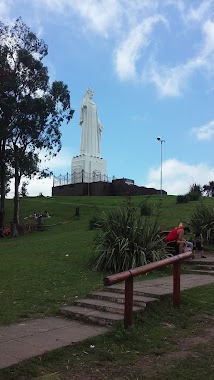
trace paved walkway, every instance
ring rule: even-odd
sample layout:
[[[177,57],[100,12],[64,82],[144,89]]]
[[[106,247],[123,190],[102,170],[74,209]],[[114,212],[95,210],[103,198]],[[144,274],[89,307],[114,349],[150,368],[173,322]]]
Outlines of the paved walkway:
[[[44,353],[59,348],[65,347],[84,340],[107,332],[109,328],[86,323],[74,320],[70,320],[59,317],[46,317],[38,319],[25,321],[20,323],[4,326],[0,326],[0,368],[4,368],[20,362],[24,360]],[[149,295],[154,296],[166,295],[172,293],[172,276],[168,276],[152,280],[148,280],[134,283],[134,290],[142,290]],[[181,290],[187,289],[207,284],[214,283],[214,276],[207,275],[181,274]],[[113,285],[119,287],[124,286],[124,284]],[[207,259],[203,260],[211,261]]]
[[[200,257],[200,256],[199,252],[196,252],[195,258],[192,260],[195,261],[206,264],[209,263],[210,263],[214,264],[214,252],[205,252],[206,259],[205,257],[205,259]]]
[[[38,319],[26,321],[17,324],[13,324],[6,326],[0,326],[0,368],[4,368],[14,364],[16,364],[24,360],[44,353],[56,349],[72,345],[73,344],[106,332],[109,328],[86,324],[82,322],[60,318],[61,317],[46,317]]]
[[[137,292],[142,293],[142,292],[146,295],[153,297],[161,297],[165,295],[169,295],[173,293],[173,278],[171,275],[166,277],[158,278],[151,280],[139,281],[134,283],[134,291]],[[205,285],[209,284],[214,283],[214,276],[209,275],[193,274],[181,274],[181,282],[180,287],[181,291],[199,286]],[[113,285],[112,288],[119,289],[124,288],[124,283],[118,283],[120,284]]]

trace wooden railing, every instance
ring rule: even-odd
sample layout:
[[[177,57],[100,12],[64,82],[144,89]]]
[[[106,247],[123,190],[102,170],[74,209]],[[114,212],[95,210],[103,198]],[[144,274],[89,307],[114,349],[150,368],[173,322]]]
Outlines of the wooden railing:
[[[125,281],[125,297],[124,320],[124,328],[128,328],[132,325],[133,305],[133,277],[134,277],[150,272],[159,268],[167,266],[173,264],[173,303],[174,307],[180,307],[180,273],[181,261],[192,257],[192,252],[187,252],[152,263],[112,275],[105,277],[103,281],[104,286],[110,286],[117,283]]]

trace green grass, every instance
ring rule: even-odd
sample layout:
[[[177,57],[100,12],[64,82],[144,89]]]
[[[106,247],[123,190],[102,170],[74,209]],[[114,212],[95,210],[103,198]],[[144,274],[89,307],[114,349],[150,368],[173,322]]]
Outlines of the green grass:
[[[14,239],[8,238],[0,239],[0,253],[1,257],[0,274],[0,325],[40,315],[55,315],[63,304],[72,302],[77,296],[81,297],[94,290],[102,287],[103,273],[92,272],[90,264],[93,254],[93,239],[96,232],[89,229],[89,221],[94,215],[124,202],[124,197],[58,197],[52,198],[37,197],[20,199],[21,221],[26,223],[30,219],[24,219],[35,211],[48,211],[52,218],[46,220],[47,227],[45,231],[27,234]],[[28,361],[13,368],[0,371],[0,379],[7,380],[19,379],[23,380],[58,372],[58,380],[87,378],[86,373],[92,380],[94,371],[99,379],[145,379],[144,364],[145,357],[152,362],[152,379],[188,379],[194,375],[195,380],[213,378],[214,349],[210,343],[199,348],[194,348],[195,357],[190,355],[177,361],[167,360],[167,354],[181,349],[179,341],[187,336],[195,336],[213,323],[214,304],[213,297],[214,286],[209,285],[183,292],[181,310],[172,309],[171,300],[162,302],[154,309],[148,310],[136,319],[135,324],[128,332],[118,326],[113,332],[66,349],[57,351]],[[171,229],[181,221],[185,222],[194,210],[196,202],[185,204],[176,204],[176,196],[165,196],[161,204],[161,211],[160,229]],[[13,200],[7,200],[7,208],[6,225],[12,218]],[[146,279],[171,273],[170,269],[149,273]],[[132,201],[137,208],[145,197],[132,197]],[[160,204],[159,196],[154,196],[149,199],[155,206]],[[80,207],[80,220],[74,220],[75,207]],[[205,197],[204,202],[214,208],[214,199]],[[95,345],[95,350],[90,349],[90,344]],[[160,367],[156,368],[160,361]]]
[[[209,331],[214,331],[213,315],[214,311],[214,301],[213,297],[214,285],[209,285],[182,292],[182,303],[180,309],[173,309],[171,299],[167,299],[159,304],[155,303],[152,307],[137,316],[134,324],[128,331],[119,326],[115,327],[111,332],[65,349],[61,349],[27,361],[11,368],[0,371],[0,378],[6,380],[23,380],[35,378],[44,374],[58,373],[57,380],[83,379],[112,379],[116,380],[137,379],[159,379],[168,380],[173,379],[186,380],[194,376],[195,379],[213,379],[214,361],[214,351],[213,340],[209,338]],[[189,344],[189,338],[194,340],[198,337],[204,337],[208,335],[208,340],[203,343]],[[95,348],[90,348],[91,344]]]
[[[88,217],[92,217],[96,212],[107,211],[110,207],[114,207],[125,202],[125,197],[121,196],[88,196],[72,197],[68,196],[66,197],[53,197],[48,198],[44,197],[28,197],[20,200],[20,210],[21,220],[22,222],[24,217],[28,216],[34,212],[43,211],[47,210],[52,216],[51,222],[61,221],[66,218],[70,220],[74,214],[76,206],[80,208],[81,217],[85,219]],[[185,222],[195,209],[197,202],[193,201],[186,204],[176,204],[176,196],[164,196],[161,202],[159,196],[154,195],[148,198],[150,203],[156,206],[161,204],[161,228],[172,228],[178,225],[179,222]],[[12,214],[13,200],[7,200],[6,220],[7,224],[12,218]],[[148,196],[132,196],[132,202],[136,207],[140,207],[140,205]],[[203,202],[213,208],[214,208],[214,198],[203,197]]]
[[[52,217],[45,222],[49,226],[44,232],[36,232],[20,236],[14,239],[8,238],[0,239],[0,253],[1,257],[0,276],[0,323],[7,323],[40,314],[55,314],[62,304],[71,302],[76,296],[80,297],[93,290],[101,288],[104,274],[92,271],[90,263],[93,256],[93,240],[96,232],[89,229],[89,221],[92,216],[103,211],[108,211],[110,207],[114,207],[125,202],[124,197],[58,197],[52,198],[37,197],[20,199],[20,209],[21,223],[26,223],[31,219],[24,219],[34,212],[47,210]],[[194,209],[196,202],[178,205],[174,196],[166,196],[161,203],[162,212],[161,217],[161,228],[171,228],[188,217]],[[6,210],[7,222],[11,220],[13,201],[7,200]],[[137,208],[145,197],[132,197],[132,201]],[[76,207],[80,207],[80,219],[75,221],[74,216]],[[158,196],[150,197],[150,201],[157,205],[160,201]],[[214,200],[210,198],[204,198],[206,203],[214,208]],[[150,278],[159,274],[149,274]]]
[[[27,235],[14,239],[4,239],[1,243],[1,265],[0,269],[1,287],[0,299],[1,303],[0,314],[0,321],[4,323],[12,321],[20,318],[29,317],[34,314],[41,313],[52,313],[56,311],[59,306],[74,299],[77,296],[81,296],[89,289],[100,287],[102,283],[102,275],[99,273],[92,273],[89,264],[90,254],[90,243],[93,235],[90,231],[86,229],[83,234],[77,222],[53,227],[47,231]]]

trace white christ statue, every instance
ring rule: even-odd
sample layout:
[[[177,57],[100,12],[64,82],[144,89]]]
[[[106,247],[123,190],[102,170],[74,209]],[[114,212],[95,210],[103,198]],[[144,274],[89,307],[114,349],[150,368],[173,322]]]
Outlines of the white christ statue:
[[[93,90],[88,88],[82,101],[80,115],[80,125],[82,128],[81,145],[80,147],[81,155],[84,155],[96,157],[100,157],[100,146],[102,126],[99,120],[96,105],[93,101]]]

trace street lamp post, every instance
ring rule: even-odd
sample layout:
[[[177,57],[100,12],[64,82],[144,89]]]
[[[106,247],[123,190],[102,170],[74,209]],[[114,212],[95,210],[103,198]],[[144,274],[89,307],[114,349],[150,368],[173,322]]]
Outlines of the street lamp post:
[[[160,200],[164,199],[163,198],[162,189],[162,146],[163,142],[165,142],[165,140],[164,140],[160,137],[157,137],[157,140],[160,141],[161,147],[161,160],[160,164],[161,168],[160,173]]]

